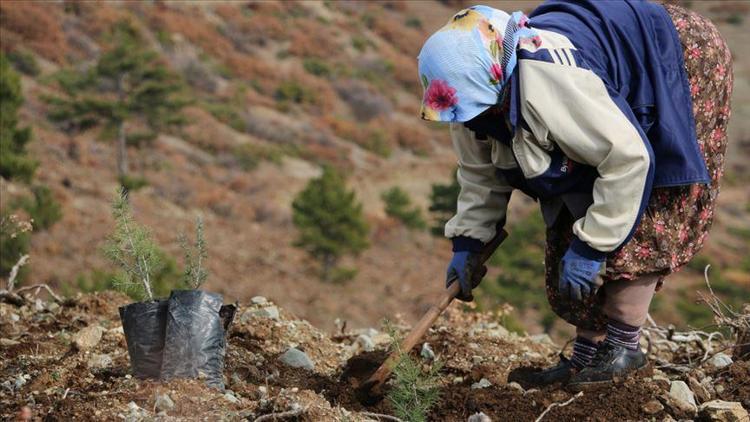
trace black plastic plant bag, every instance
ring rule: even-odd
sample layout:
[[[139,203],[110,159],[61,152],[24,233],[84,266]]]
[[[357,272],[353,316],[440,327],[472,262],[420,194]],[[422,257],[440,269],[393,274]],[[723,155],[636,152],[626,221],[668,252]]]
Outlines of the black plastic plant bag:
[[[119,308],[119,312],[128,348],[132,374],[135,378],[146,379],[159,379],[161,371],[167,315],[168,300],[158,300],[154,301],[133,303]]]
[[[196,290],[175,290],[170,294],[167,320],[164,351],[164,357],[161,370],[161,378],[165,380],[176,378],[196,378],[205,380],[209,386],[223,390],[223,371],[226,342],[225,334],[234,312],[234,306],[222,307],[223,299],[222,295]]]

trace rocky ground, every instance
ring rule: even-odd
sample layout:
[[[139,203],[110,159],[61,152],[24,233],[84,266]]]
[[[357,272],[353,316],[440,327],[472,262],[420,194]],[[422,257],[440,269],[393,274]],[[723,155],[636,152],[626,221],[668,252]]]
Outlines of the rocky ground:
[[[30,299],[23,307],[0,302],[0,417],[4,420],[227,420],[256,419],[282,411],[287,420],[376,420],[394,412],[387,399],[367,408],[355,398],[354,388],[370,367],[361,366],[369,357],[379,362],[392,338],[378,329],[348,330],[343,322],[336,333],[325,333],[259,296],[240,308],[229,334],[224,392],[205,387],[201,381],[182,380],[166,383],[138,380],[129,375],[128,354],[116,308],[129,300],[116,293],[106,292],[82,296],[64,303]],[[434,358],[443,363],[440,380],[441,398],[430,414],[430,420],[465,420],[480,411],[492,420],[534,420],[554,404],[571,402],[564,406],[554,405],[543,417],[548,420],[663,420],[699,418],[730,421],[747,420],[750,407],[750,361],[732,361],[729,350],[721,351],[717,334],[707,340],[653,328],[643,340],[651,350],[651,366],[645,374],[619,381],[615,386],[576,395],[557,386],[540,389],[524,389],[523,374],[556,361],[560,346],[552,343],[547,335],[522,336],[506,331],[498,314],[466,312],[454,305],[429,332],[420,357],[427,366]],[[396,328],[407,329],[395,319]],[[509,377],[522,383],[508,382]]]

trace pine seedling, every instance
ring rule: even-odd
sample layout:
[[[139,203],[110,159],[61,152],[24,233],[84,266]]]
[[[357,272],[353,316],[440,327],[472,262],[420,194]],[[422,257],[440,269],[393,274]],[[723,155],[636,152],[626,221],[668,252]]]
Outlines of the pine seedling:
[[[204,266],[204,262],[208,257],[204,233],[203,219],[199,216],[196,220],[196,237],[195,242],[192,246],[188,244],[188,239],[184,234],[180,236],[180,245],[183,250],[185,259],[185,270],[183,276],[184,284],[193,289],[198,289],[206,280],[208,276],[208,272]]]
[[[133,218],[126,191],[121,188],[113,203],[113,215],[115,219],[115,230],[108,238],[104,248],[104,254],[121,269],[120,273],[115,277],[114,286],[127,293],[131,293],[143,299],[154,300],[152,281],[156,270],[161,267],[161,260],[158,253],[158,248],[147,228],[137,223]]]
[[[386,323],[386,328],[392,338],[391,349],[397,351],[399,359],[392,373],[392,384],[387,396],[394,409],[395,415],[403,420],[411,422],[426,422],[429,411],[439,398],[439,372],[442,367],[441,363],[435,360],[428,369],[423,369],[422,363],[400,348],[401,338],[392,326]]]

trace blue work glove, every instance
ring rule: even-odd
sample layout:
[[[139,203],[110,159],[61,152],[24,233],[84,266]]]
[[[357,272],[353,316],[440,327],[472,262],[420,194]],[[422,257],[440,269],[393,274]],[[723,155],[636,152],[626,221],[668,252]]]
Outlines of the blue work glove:
[[[562,296],[577,301],[582,301],[595,294],[603,282],[599,275],[604,273],[606,257],[606,253],[595,250],[577,238],[575,238],[566,252],[561,261],[559,284],[559,291]]]
[[[487,269],[481,261],[481,252],[482,244],[479,240],[462,237],[453,239],[454,248],[453,246],[454,255],[447,269],[446,282],[446,288],[458,279],[461,289],[456,298],[460,300],[469,302],[473,300],[472,289],[478,286],[482,279],[487,274]]]

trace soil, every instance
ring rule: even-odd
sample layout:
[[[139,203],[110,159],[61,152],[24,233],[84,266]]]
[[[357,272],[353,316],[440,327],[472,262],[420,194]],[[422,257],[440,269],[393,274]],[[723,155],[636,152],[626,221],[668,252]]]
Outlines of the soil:
[[[168,382],[138,380],[130,376],[126,344],[117,315],[117,307],[128,302],[122,295],[108,293],[81,296],[67,306],[55,307],[43,302],[22,307],[0,304],[0,390],[0,419],[13,419],[25,412],[37,420],[60,420],[83,419],[112,420],[148,418],[155,416],[233,420],[253,419],[257,416],[298,409],[297,420],[367,420],[361,411],[392,415],[395,411],[387,398],[368,405],[363,403],[356,390],[387,357],[388,337],[381,333],[372,336],[378,349],[363,353],[357,346],[358,332],[327,334],[281,310],[279,320],[255,316],[258,307],[272,304],[240,307],[230,331],[225,368],[226,393],[208,388],[199,380],[176,380]],[[439,384],[440,398],[429,414],[429,420],[462,421],[480,411],[494,420],[534,420],[552,404],[569,400],[574,395],[559,386],[523,390],[509,386],[509,379],[523,381],[523,376],[556,362],[559,348],[545,339],[521,336],[505,331],[490,314],[468,313],[451,307],[425,338],[443,365]],[[670,408],[664,398],[670,385],[647,374],[619,380],[615,385],[587,391],[567,406],[551,409],[545,419],[593,421],[658,419],[691,417]],[[680,380],[712,378],[718,392],[710,398],[738,402],[750,409],[750,362],[738,361],[725,368],[695,367],[688,372],[665,373],[654,369],[654,375]],[[71,347],[71,336],[92,323],[106,328],[100,342],[94,349],[82,352]],[[316,363],[313,370],[287,367],[277,357],[291,346],[302,350]],[[176,406],[162,412],[154,407],[159,394],[168,394]],[[655,414],[645,414],[642,405],[655,399],[666,405]],[[90,366],[91,358],[101,355],[109,356],[112,362],[100,368]],[[485,377],[491,386],[474,390],[471,385]],[[678,352],[669,356],[688,356]],[[654,352],[653,356],[667,356]]]

